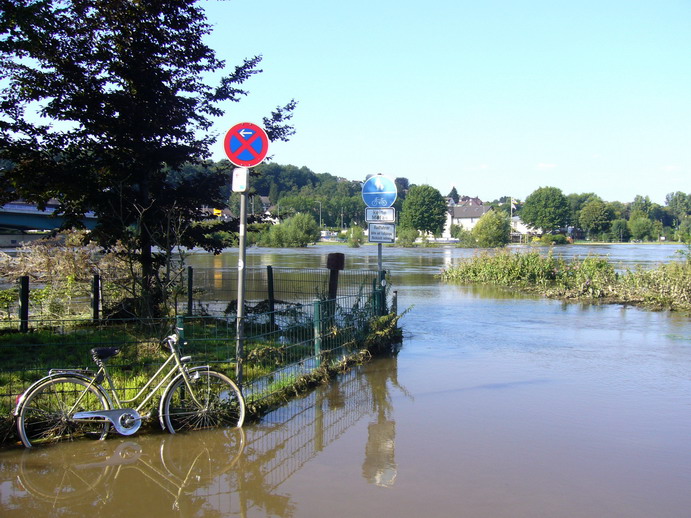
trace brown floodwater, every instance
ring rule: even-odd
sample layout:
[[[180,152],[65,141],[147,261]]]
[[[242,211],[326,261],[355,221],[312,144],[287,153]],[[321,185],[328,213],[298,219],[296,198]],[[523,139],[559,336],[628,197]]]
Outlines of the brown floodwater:
[[[615,306],[568,304],[494,290],[442,285],[429,276],[398,287],[400,309],[412,307],[402,320],[406,338],[397,356],[374,360],[241,430],[221,430],[172,436],[158,433],[96,442],[83,441],[28,451],[10,448],[0,451],[0,517],[136,516],[159,517],[352,517],[356,516],[437,517],[689,517],[691,506],[691,322],[690,316]]]

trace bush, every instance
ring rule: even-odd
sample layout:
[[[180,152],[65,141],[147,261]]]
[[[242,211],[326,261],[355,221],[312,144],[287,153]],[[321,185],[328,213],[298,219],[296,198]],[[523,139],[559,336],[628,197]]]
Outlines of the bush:
[[[562,234],[545,234],[540,238],[540,243],[544,245],[564,245],[568,244],[567,238]]]
[[[687,310],[691,308],[691,254],[682,260],[664,264],[655,269],[649,270],[640,268],[617,273],[613,265],[605,258],[597,256],[589,256],[583,259],[575,258],[568,262],[551,254],[543,256],[537,252],[523,253],[504,252],[493,255],[486,253],[461,262],[443,272],[442,277],[445,281],[465,283],[481,283],[520,288],[529,291],[535,291],[547,296],[565,299],[596,300],[609,302],[637,304],[659,308]]]
[[[416,229],[403,227],[398,230],[397,234],[397,238],[396,245],[403,247],[414,247],[416,239],[419,237],[419,233]]]
[[[304,247],[319,240],[320,234],[318,225],[314,219],[310,214],[300,213],[287,219],[282,223],[274,225],[265,233],[260,237],[259,242],[260,246],[277,247]]]
[[[478,246],[484,248],[493,248],[502,247],[509,243],[510,239],[510,230],[511,230],[509,218],[506,214],[496,211],[489,211],[483,215],[472,230],[472,236],[475,240]]]
[[[353,248],[357,248],[361,246],[365,241],[365,236],[364,229],[359,226],[352,226],[347,232],[347,243],[349,247]]]

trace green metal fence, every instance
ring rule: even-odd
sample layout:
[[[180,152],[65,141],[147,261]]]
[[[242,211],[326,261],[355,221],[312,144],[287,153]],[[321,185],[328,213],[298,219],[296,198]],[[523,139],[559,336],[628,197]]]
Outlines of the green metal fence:
[[[236,351],[236,317],[232,312],[218,315],[190,315],[174,318],[143,320],[63,320],[29,319],[27,333],[12,332],[0,334],[0,415],[6,415],[6,425],[17,396],[34,381],[43,376],[52,368],[91,368],[90,348],[102,346],[119,347],[122,352],[109,363],[118,385],[125,391],[138,389],[163,361],[165,354],[160,348],[161,339],[182,323],[183,353],[192,356],[193,364],[210,365],[234,378],[237,364]],[[248,402],[260,406],[306,376],[342,360],[361,348],[372,317],[382,313],[382,290],[360,289],[357,293],[328,300],[315,300],[308,304],[289,303],[271,312],[249,312],[244,319],[243,391]]]

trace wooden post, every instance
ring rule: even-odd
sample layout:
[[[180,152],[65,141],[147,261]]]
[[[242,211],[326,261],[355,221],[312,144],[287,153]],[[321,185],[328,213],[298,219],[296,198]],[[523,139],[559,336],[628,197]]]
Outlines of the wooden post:
[[[100,319],[100,313],[101,291],[101,280],[100,275],[94,273],[92,281],[92,291],[91,295],[92,309],[92,319],[96,324]]]
[[[19,280],[19,308],[20,328],[20,332],[28,332],[29,308],[29,276],[21,276]]]
[[[328,300],[334,299],[337,297],[338,285],[339,271],[344,270],[344,253],[330,253],[327,257],[327,267],[330,271],[328,293]]]
[[[275,326],[275,301],[274,284],[274,280],[272,266],[268,265],[267,268],[267,282],[268,298],[270,325],[272,330]]]
[[[324,312],[324,327],[332,327],[334,323],[336,310],[336,301],[338,290],[339,272],[344,269],[344,253],[330,253],[327,257],[327,269],[329,269],[329,280],[327,300],[325,303]]]

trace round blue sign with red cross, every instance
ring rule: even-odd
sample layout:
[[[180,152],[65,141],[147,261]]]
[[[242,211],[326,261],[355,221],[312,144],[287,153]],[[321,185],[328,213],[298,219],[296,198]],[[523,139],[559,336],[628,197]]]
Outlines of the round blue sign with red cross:
[[[252,167],[261,163],[265,158],[268,152],[269,140],[267,135],[264,129],[252,123],[238,123],[230,129],[227,133],[224,140],[224,150],[230,161],[235,165],[241,167]]]

